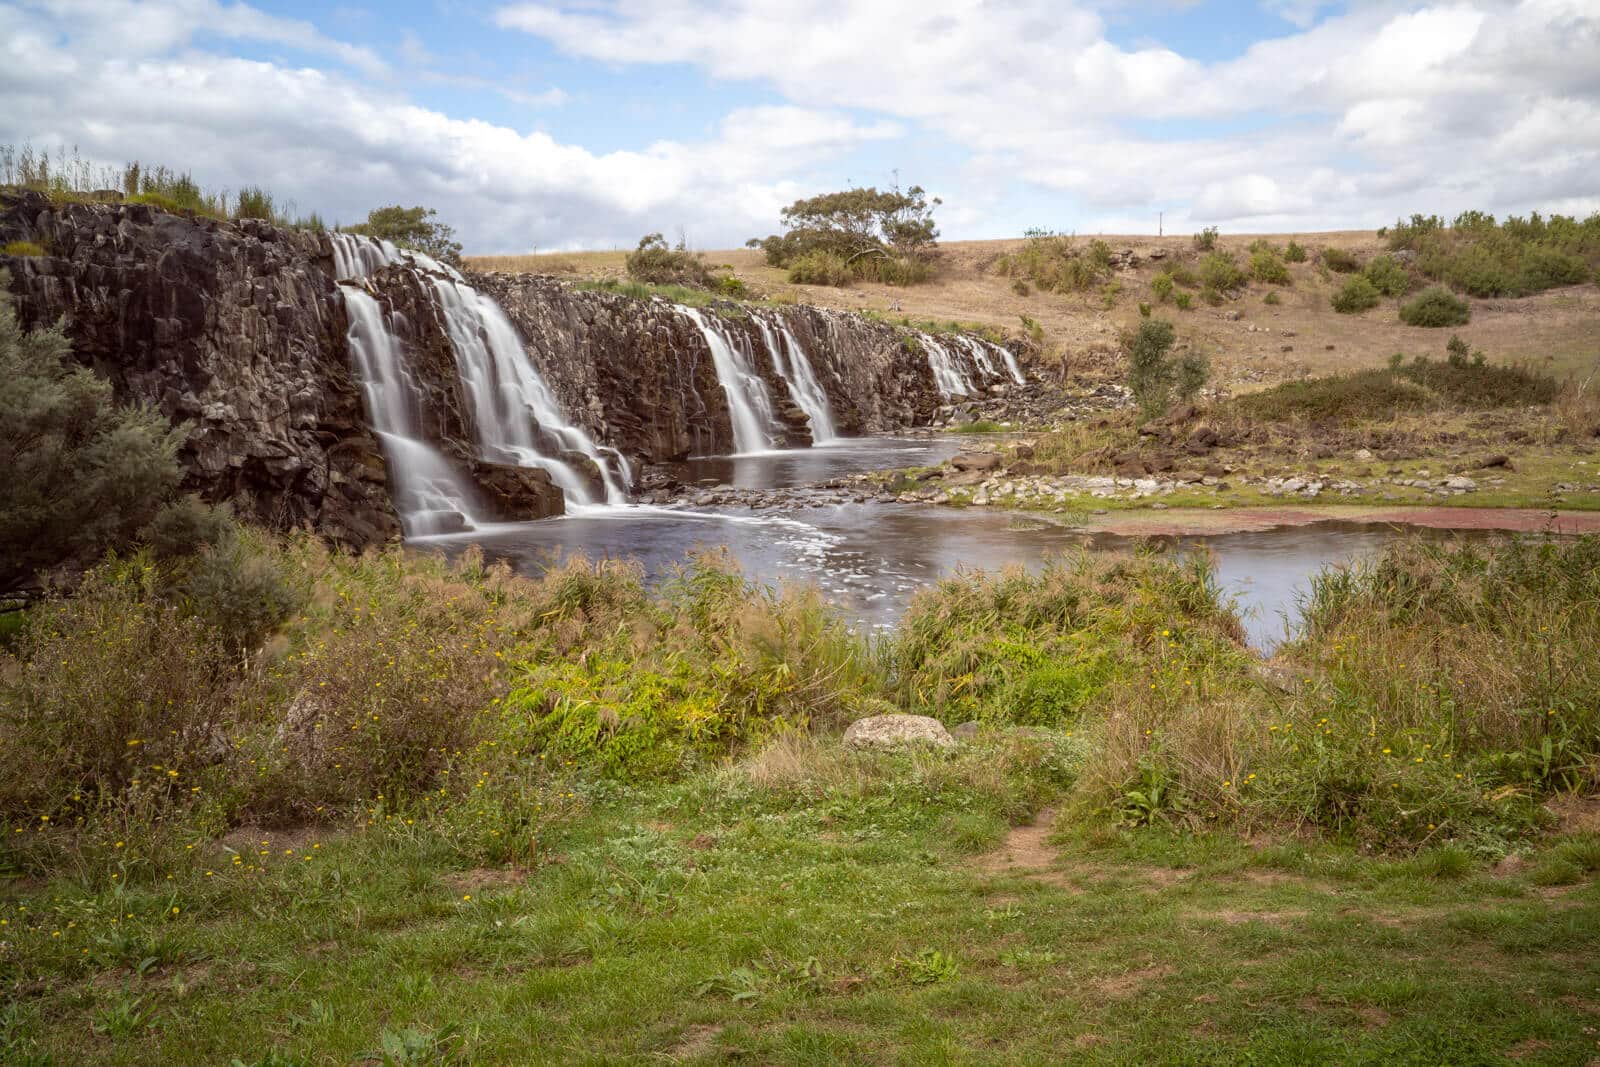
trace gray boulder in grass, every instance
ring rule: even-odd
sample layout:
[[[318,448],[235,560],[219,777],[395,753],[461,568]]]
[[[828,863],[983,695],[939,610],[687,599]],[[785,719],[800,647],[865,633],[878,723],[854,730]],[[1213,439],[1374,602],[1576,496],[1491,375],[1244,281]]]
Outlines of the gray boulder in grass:
[[[956,747],[956,741],[940,721],[932,717],[897,713],[871,716],[852,723],[845,732],[843,742],[848,747],[859,749],[891,749],[923,744],[945,749]]]

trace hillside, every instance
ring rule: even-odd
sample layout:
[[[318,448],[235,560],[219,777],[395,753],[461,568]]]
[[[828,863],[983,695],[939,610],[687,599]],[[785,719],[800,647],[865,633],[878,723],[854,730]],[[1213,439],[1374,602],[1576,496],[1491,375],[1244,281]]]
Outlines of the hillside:
[[[1308,263],[1288,264],[1292,285],[1272,286],[1254,282],[1216,308],[1196,299],[1190,311],[1177,311],[1169,302],[1159,311],[1177,321],[1181,337],[1210,354],[1221,384],[1237,389],[1306,375],[1339,372],[1379,365],[1396,352],[1437,355],[1452,332],[1498,361],[1529,362],[1559,378],[1592,372],[1600,363],[1600,286],[1578,285],[1521,298],[1472,300],[1472,322],[1454,330],[1419,329],[1400,323],[1397,299],[1386,299],[1371,311],[1350,315],[1334,313],[1329,301],[1347,276],[1323,268],[1318,254],[1329,245],[1352,253],[1363,263],[1388,248],[1375,230],[1310,234],[1222,236],[1216,244],[1246,264],[1249,244],[1262,238],[1281,247],[1293,237],[1313,253]],[[944,243],[933,282],[905,288],[863,282],[844,288],[792,284],[755,249],[705,251],[707,263],[728,265],[736,277],[769,298],[925,320],[969,322],[1020,334],[1024,315],[1043,326],[1046,352],[1067,355],[1069,375],[1111,370],[1119,332],[1138,321],[1140,301],[1157,304],[1150,280],[1176,263],[1196,267],[1202,256],[1189,236],[1103,236],[1115,252],[1131,251],[1136,263],[1111,275],[1119,288],[1108,307],[1103,285],[1082,293],[1015,292],[1012,279],[993,270],[998,258],[1023,250],[1025,239]],[[506,257],[468,257],[474,269],[540,273],[576,279],[626,279],[624,250]],[[1277,291],[1282,302],[1274,307],[1263,302],[1269,291]]]

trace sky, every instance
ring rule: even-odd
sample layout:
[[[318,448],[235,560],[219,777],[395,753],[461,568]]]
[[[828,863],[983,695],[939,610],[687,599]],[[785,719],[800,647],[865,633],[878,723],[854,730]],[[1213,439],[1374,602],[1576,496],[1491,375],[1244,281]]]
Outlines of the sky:
[[[943,201],[935,214],[946,240],[1017,236],[1031,227],[1078,233],[1290,232],[1377,227],[1409,213],[1600,211],[1600,0],[1385,2],[1150,0],[426,0],[228,3],[223,0],[0,0],[0,144],[69,149],[107,166],[134,160],[185,170],[210,189],[262,185],[301,212],[352,223],[383,203],[427,204],[455,228],[470,254],[629,247],[650,230],[704,249],[728,248],[779,229],[779,210],[797,198],[856,185],[920,185]]]

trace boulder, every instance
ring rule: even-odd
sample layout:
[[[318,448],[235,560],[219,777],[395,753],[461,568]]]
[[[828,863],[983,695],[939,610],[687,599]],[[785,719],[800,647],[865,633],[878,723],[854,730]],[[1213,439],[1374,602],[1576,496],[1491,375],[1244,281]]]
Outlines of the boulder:
[[[957,742],[939,720],[926,716],[895,713],[871,716],[852,723],[845,732],[843,740],[847,747],[859,749],[892,749],[918,745],[928,745],[943,749],[953,748]]]
[[[1003,459],[998,453],[980,452],[959,453],[950,460],[951,464],[957,471],[989,471],[998,470],[1002,465]]]

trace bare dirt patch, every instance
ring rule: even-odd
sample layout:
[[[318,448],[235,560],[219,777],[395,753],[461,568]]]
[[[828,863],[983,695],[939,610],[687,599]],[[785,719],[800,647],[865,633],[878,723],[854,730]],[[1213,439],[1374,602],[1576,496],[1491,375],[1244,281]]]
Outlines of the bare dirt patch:
[[[1213,911],[1193,912],[1195,918],[1225,922],[1231,925],[1240,925],[1253,922],[1260,922],[1272,925],[1283,925],[1305,918],[1308,912],[1298,909],[1271,911],[1251,911],[1228,909]]]
[[[1148,984],[1171,977],[1175,972],[1175,968],[1165,964],[1157,964],[1096,980],[1092,984],[1093,988],[1102,995],[1114,999],[1122,999],[1135,994]]]
[[[669,1057],[675,1060],[693,1059],[703,1055],[710,1051],[718,1035],[723,1031],[724,1027],[718,1024],[696,1024],[687,1028],[678,1042],[668,1053]]]
[[[1011,828],[1000,848],[977,857],[972,864],[981,873],[991,875],[1018,874],[1054,885],[1068,886],[1072,884],[1066,872],[1055,868],[1059,859],[1058,851],[1047,843],[1054,821],[1054,812],[1048,809],[1038,813],[1033,824]]]
[[[519,886],[525,882],[529,875],[529,871],[513,868],[474,868],[465,871],[455,872],[445,878],[446,883],[457,892],[468,893]]]
[[[1546,806],[1560,821],[1560,830],[1564,833],[1600,833],[1600,796],[1583,797],[1567,794],[1552,799]]]

